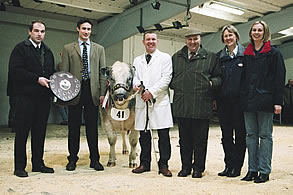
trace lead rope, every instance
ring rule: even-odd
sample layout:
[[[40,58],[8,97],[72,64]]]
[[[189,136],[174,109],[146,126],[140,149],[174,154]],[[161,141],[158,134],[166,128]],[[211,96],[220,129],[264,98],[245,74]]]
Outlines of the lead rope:
[[[160,173],[159,169],[160,171],[159,164],[157,154],[154,140],[152,130],[150,127],[150,134],[151,136],[153,149],[153,153],[154,153],[157,166],[158,170],[158,174],[160,174]],[[146,118],[145,131],[144,129],[145,133],[147,131],[147,127],[149,122],[149,110],[148,101],[146,101]],[[144,84],[143,86],[143,81],[141,81],[141,85],[143,88],[142,93],[144,93],[145,89]]]

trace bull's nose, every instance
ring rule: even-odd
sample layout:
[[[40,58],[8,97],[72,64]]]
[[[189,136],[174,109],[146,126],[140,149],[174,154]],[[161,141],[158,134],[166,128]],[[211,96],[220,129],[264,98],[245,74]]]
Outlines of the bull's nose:
[[[116,101],[119,100],[117,101],[122,101],[128,97],[124,94],[118,94],[115,96]]]

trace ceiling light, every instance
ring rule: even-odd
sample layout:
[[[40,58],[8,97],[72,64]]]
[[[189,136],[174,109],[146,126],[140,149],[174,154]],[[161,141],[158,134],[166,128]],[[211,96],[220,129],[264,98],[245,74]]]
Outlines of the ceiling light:
[[[291,27],[286,29],[278,32],[279,34],[288,35],[293,35],[293,26]]]
[[[88,12],[92,12],[92,10],[87,9],[83,9],[83,11]]]
[[[144,33],[145,31],[143,27],[141,26],[137,26],[137,28],[140,33]]]
[[[59,7],[61,7],[65,8],[66,6],[67,5],[59,4],[55,4]]]
[[[21,7],[19,0],[12,0],[12,5],[15,7]]]
[[[1,2],[0,7],[0,11],[6,11],[6,5],[5,7],[4,3]]]
[[[159,1],[157,0],[151,3],[151,4],[153,8],[154,9],[160,10],[158,9],[160,9],[160,5],[161,5]]]
[[[162,28],[161,24],[157,23],[159,24],[154,24],[155,28],[159,31],[162,31],[163,30],[163,26]]]
[[[179,29],[183,27],[181,23],[182,22],[177,21],[173,21],[175,22],[172,22],[173,26],[175,29]]]
[[[135,5],[139,4],[138,3],[138,0],[129,0],[130,4]]]
[[[244,13],[243,11],[235,8],[233,8],[229,6],[223,4],[213,3],[214,2],[210,3],[209,8],[212,8],[217,10],[226,12],[231,13],[237,15],[243,15]]]

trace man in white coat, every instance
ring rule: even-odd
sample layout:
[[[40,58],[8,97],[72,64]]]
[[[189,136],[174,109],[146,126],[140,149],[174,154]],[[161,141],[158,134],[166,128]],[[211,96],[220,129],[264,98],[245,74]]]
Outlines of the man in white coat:
[[[157,35],[153,32],[148,31],[143,35],[143,42],[146,50],[144,54],[135,58],[133,65],[136,69],[134,80],[134,90],[141,90],[141,95],[136,95],[136,105],[135,109],[136,113],[135,122],[135,129],[140,131],[140,136],[139,140],[141,148],[140,159],[140,166],[132,170],[132,172],[137,174],[150,171],[151,157],[151,129],[157,129],[159,138],[158,143],[160,155],[160,158],[158,162],[159,168],[159,174],[161,173],[167,177],[171,177],[172,174],[168,168],[168,161],[171,156],[171,147],[169,133],[170,127],[173,127],[173,123],[170,102],[168,91],[168,87],[172,77],[172,61],[170,55],[162,52],[157,49],[158,40],[157,39]]]

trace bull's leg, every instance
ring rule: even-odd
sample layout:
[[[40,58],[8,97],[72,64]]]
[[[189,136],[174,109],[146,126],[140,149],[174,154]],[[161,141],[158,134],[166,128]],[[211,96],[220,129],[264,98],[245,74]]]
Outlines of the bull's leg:
[[[112,167],[116,165],[116,160],[115,145],[117,140],[117,136],[115,132],[111,130],[108,130],[107,132],[108,140],[110,147],[109,159],[107,165],[108,167]]]
[[[132,168],[137,167],[136,158],[137,154],[136,153],[136,148],[138,141],[138,131],[136,130],[131,130],[129,137],[129,144],[130,142],[131,150],[129,156],[129,167]]]
[[[122,154],[128,154],[129,153],[126,142],[126,131],[121,131],[122,137]]]

